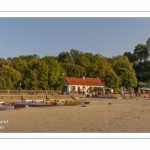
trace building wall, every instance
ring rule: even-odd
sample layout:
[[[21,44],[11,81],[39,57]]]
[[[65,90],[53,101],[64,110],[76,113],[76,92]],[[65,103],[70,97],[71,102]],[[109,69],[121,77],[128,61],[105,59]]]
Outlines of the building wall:
[[[68,84],[65,80],[65,86],[67,87],[66,92],[68,93],[73,92],[71,91],[78,92],[80,88],[81,92],[82,90],[86,90],[87,91],[91,86],[92,89],[97,87],[98,88],[102,88],[103,93],[105,93],[104,86],[93,86],[87,85],[89,86],[85,85],[68,85]]]

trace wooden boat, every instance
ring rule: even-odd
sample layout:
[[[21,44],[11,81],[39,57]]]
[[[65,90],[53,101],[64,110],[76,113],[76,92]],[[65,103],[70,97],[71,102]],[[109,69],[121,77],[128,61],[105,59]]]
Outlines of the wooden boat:
[[[28,105],[22,104],[18,104],[5,102],[3,103],[1,103],[1,105],[6,106],[13,106],[15,108],[24,108],[28,107]]]
[[[29,106],[25,104],[19,104],[11,103],[6,105],[10,106],[14,106],[14,108],[27,108]]]
[[[72,105],[70,106],[75,105],[80,105],[82,103],[78,101],[67,101],[66,100],[65,105]]]

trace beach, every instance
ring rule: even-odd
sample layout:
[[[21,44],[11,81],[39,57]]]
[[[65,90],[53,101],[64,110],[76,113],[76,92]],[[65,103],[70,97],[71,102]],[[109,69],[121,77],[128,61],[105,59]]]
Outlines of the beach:
[[[119,99],[95,98],[85,98],[83,99],[92,102],[86,105],[86,107],[82,107],[82,105],[70,106],[60,106],[38,107],[33,107],[23,108],[11,110],[0,110],[0,125],[1,127],[0,132],[3,133],[150,133],[150,99],[129,99],[125,100]]]

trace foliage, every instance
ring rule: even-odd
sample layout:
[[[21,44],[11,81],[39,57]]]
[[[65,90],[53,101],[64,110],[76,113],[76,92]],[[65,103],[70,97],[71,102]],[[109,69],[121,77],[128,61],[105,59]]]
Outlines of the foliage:
[[[127,56],[130,62],[132,62],[137,61],[137,57],[133,54],[130,52],[124,52],[123,56]]]
[[[135,69],[138,81],[140,81],[145,82],[150,81],[150,61],[144,61],[146,62],[141,62],[136,65],[134,65],[134,69]]]
[[[119,85],[119,78],[116,73],[113,69],[110,62],[109,63],[108,59],[104,58],[102,58],[98,61],[100,61],[100,69],[99,76],[105,84],[107,87],[113,88],[117,88]]]
[[[7,65],[2,65],[2,67],[0,67],[0,88],[7,89],[14,89],[16,85],[18,88],[19,83],[18,83],[20,80],[21,76],[20,72],[16,70],[11,67],[10,67]]]
[[[148,47],[149,53],[150,51],[150,36],[146,42],[146,46]]]
[[[84,68],[78,65],[76,65],[72,63],[62,63],[62,65],[61,65],[64,70],[65,70],[68,77],[81,77],[85,76],[86,72]]]
[[[62,69],[60,64],[57,60],[57,59],[52,56],[46,56],[42,58],[43,62],[44,60],[48,67],[48,85],[49,87],[47,88],[52,89],[56,89],[61,87],[63,80],[63,73],[65,73],[64,69]]]
[[[129,52],[124,52],[123,56],[118,56],[111,58],[106,58],[99,54],[88,53],[84,53],[74,49],[71,49],[70,52],[61,52],[57,57],[51,56],[46,56],[42,58],[35,54],[33,55],[23,55],[18,57],[10,58],[6,60],[4,58],[0,58],[0,88],[9,88],[18,89],[19,82],[21,83],[21,87],[28,90],[33,89],[40,89],[44,90],[49,89],[60,89],[63,85],[65,76],[74,77],[80,77],[84,76],[89,77],[98,77],[104,82],[106,86],[112,88],[117,92],[120,86],[125,86],[126,88],[133,87],[137,87],[137,80],[140,81],[146,82],[150,81],[150,61],[148,61],[149,53],[148,49],[150,46],[150,37],[145,44],[138,44],[134,49],[133,53]]]
[[[147,61],[149,57],[149,53],[148,48],[145,44],[138,44],[137,47],[136,45],[133,53],[139,62]]]
[[[72,60],[70,55],[69,52],[61,52],[57,57],[58,62],[61,63],[72,63]]]
[[[129,62],[128,58],[125,56],[119,56],[112,58],[110,61],[112,65],[113,69],[121,79],[120,87],[121,86],[125,86],[127,88],[132,87],[136,87],[137,85],[137,80],[135,72],[133,68],[133,64]]]

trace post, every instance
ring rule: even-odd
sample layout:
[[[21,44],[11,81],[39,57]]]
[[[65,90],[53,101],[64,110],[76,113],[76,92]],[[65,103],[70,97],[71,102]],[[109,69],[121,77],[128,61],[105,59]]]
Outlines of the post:
[[[21,83],[18,85],[20,85],[19,88],[19,95],[21,92]]]

